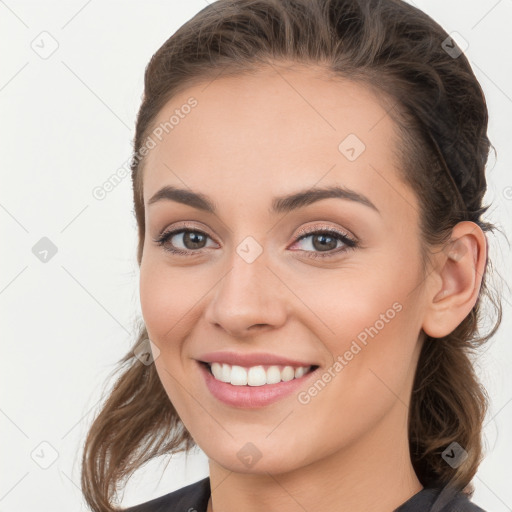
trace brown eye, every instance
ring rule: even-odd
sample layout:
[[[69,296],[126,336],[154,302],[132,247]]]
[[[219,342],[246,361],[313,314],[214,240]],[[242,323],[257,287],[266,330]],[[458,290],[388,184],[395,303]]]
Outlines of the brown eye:
[[[348,250],[356,248],[358,246],[358,242],[350,238],[346,235],[335,230],[328,229],[312,231],[299,237],[296,243],[309,239],[312,239],[303,245],[304,249],[300,252],[305,252],[308,257],[319,258],[324,258],[338,255]],[[341,247],[338,246],[338,242],[342,242]]]
[[[186,248],[187,249],[198,249],[203,248],[207,237],[205,234],[199,232],[187,231],[183,231],[183,236],[182,241]],[[179,232],[178,235],[174,235],[172,238],[179,235]]]
[[[322,234],[316,234],[318,235],[313,235],[312,239],[314,248],[320,251],[327,250],[331,250],[335,249],[337,245],[338,239],[330,235]]]
[[[207,238],[211,238],[207,234],[199,230],[183,229],[179,229],[169,232],[163,233],[158,239],[154,240],[158,245],[162,246],[165,250],[175,254],[190,255],[206,247]],[[178,246],[181,243],[183,247]]]

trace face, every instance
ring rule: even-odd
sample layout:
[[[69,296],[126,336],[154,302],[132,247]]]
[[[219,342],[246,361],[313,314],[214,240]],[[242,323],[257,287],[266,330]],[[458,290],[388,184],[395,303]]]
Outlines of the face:
[[[143,181],[146,230],[140,272],[140,295],[143,318],[155,350],[157,372],[169,397],[190,434],[210,459],[235,472],[278,472],[296,469],[350,449],[371,435],[406,436],[407,405],[419,351],[423,309],[423,275],[420,263],[418,202],[413,192],[398,178],[395,127],[378,98],[365,86],[347,81],[330,81],[318,71],[297,67],[260,70],[257,74],[219,79],[192,87],[177,95],[160,111],[154,127],[169,120],[177,108],[183,115],[146,156]],[[238,386],[214,379],[199,361],[209,360],[207,354],[220,351],[240,356],[269,353],[265,370],[280,357],[311,366],[314,371],[289,381],[279,373],[284,383]],[[166,185],[207,197],[213,212],[181,195],[150,201]],[[339,195],[314,195],[313,190],[335,187],[350,192]],[[275,201],[279,198],[305,192],[302,201]],[[280,387],[287,392],[267,403],[264,399]],[[182,108],[192,96],[198,103],[192,108]],[[155,239],[176,230],[160,245]],[[262,374],[259,369],[249,371],[253,379]],[[247,454],[258,460],[249,464]]]

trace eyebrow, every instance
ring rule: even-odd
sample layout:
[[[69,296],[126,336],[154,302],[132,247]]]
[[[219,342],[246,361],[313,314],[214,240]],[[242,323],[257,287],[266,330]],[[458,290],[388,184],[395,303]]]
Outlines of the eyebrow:
[[[313,203],[324,199],[333,198],[348,200],[362,204],[376,211],[380,215],[378,208],[365,196],[351,189],[340,186],[331,186],[322,188],[317,187],[305,189],[291,194],[277,197],[273,199],[270,213],[274,214],[288,212],[305,207]],[[215,204],[207,195],[171,186],[164,186],[151,197],[148,202],[148,206],[162,200],[173,201],[187,205],[200,210],[215,214],[217,212],[217,208]]]

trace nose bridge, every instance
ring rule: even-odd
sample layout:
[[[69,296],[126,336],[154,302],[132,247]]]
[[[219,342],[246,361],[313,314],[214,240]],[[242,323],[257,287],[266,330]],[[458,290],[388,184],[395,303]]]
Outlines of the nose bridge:
[[[245,330],[256,324],[276,327],[285,320],[285,308],[278,286],[278,281],[274,275],[267,267],[270,263],[267,253],[259,242],[251,236],[247,236],[237,245],[233,247],[233,251],[229,259],[229,267],[223,278],[216,285],[212,298],[208,303],[206,317],[210,323],[219,325],[229,332],[242,335]]]

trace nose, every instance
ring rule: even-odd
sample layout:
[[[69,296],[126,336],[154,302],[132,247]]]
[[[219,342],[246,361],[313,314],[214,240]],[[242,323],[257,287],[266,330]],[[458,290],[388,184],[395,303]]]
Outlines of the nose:
[[[237,253],[234,253],[230,268],[215,286],[211,293],[210,298],[205,310],[205,317],[208,323],[224,330],[232,337],[243,338],[264,330],[278,329],[285,323],[288,312],[286,288],[277,276],[275,270],[269,268],[269,264],[264,252],[252,262],[247,261]]]

